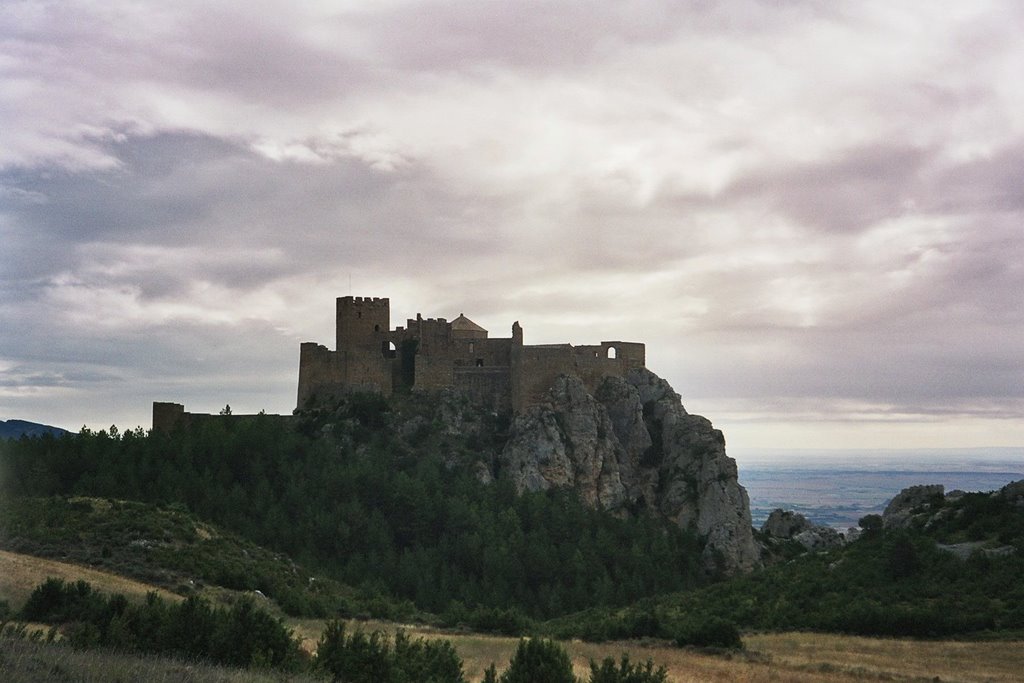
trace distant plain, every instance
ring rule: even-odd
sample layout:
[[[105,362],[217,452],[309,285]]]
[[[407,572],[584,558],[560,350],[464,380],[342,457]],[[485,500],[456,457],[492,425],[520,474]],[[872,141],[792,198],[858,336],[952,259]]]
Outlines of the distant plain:
[[[831,526],[843,531],[852,526],[864,515],[881,513],[889,500],[905,487],[923,484],[943,484],[946,490],[983,491],[997,490],[1011,481],[1024,479],[1024,449],[1006,448],[942,449],[903,451],[851,450],[815,451],[754,450],[734,454],[738,464],[740,484],[748,491],[753,523],[758,529],[773,509],[780,508],[800,513],[816,524]]]

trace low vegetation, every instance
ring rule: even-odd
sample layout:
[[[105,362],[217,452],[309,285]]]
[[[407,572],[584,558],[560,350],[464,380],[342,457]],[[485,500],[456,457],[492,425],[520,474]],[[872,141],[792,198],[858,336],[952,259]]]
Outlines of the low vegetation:
[[[311,573],[281,553],[274,553],[225,530],[201,521],[178,504],[162,507],[132,501],[78,497],[55,497],[41,498],[16,497],[0,500],[0,547],[10,551],[74,563],[113,572],[184,596],[209,593],[207,586],[261,595],[273,601],[285,615],[319,617],[374,610],[377,598],[343,586],[336,581]]]
[[[247,599],[238,599],[230,609],[216,608],[194,595],[179,603],[167,603],[152,592],[143,603],[132,604],[122,595],[108,596],[94,590],[86,581],[70,583],[50,578],[35,589],[17,615],[20,625],[0,624],[0,639],[40,640],[42,630],[27,631],[26,622],[51,626],[44,639],[79,649],[97,649],[151,655],[169,655],[228,666],[295,673],[305,671],[329,675],[333,680],[349,683],[466,683],[462,662],[450,640],[411,638],[400,629],[392,639],[385,631],[375,630],[367,634],[361,628],[347,634],[345,622],[328,621],[312,658],[307,654],[281,619],[275,619]],[[544,639],[523,639],[500,678],[493,663],[483,676],[504,683],[576,683],[571,660],[560,644]],[[632,665],[625,655],[619,664],[609,658],[600,665],[592,661],[590,683],[662,683],[665,679],[664,669],[655,669],[649,660],[645,666]]]
[[[82,581],[70,584],[58,579],[48,579],[33,592],[18,615],[22,621],[46,624],[61,628],[62,639],[72,646],[83,648],[105,648],[125,651],[199,658],[215,663],[236,666],[272,667],[287,670],[295,670],[301,667],[304,653],[283,623],[255,606],[251,599],[240,599],[230,608],[213,607],[200,598],[190,597],[179,603],[168,603],[152,592],[142,604],[132,604],[122,595],[108,596],[93,590],[89,583]]]
[[[737,628],[749,631],[784,631],[796,629],[871,636],[1017,638],[1024,634],[1024,561],[1024,507],[992,494],[968,494],[954,501],[933,503],[928,515],[906,529],[886,530],[867,521],[869,532],[843,549],[825,553],[804,553],[784,563],[748,575],[694,590],[641,601],[625,609],[595,609],[550,621],[546,626],[551,635],[597,640],[644,637],[675,639],[681,644],[727,646]],[[970,542],[978,544],[965,559],[941,544]]]

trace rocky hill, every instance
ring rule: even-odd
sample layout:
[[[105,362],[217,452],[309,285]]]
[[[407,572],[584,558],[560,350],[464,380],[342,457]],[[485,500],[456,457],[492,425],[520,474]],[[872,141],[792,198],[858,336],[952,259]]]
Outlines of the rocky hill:
[[[629,372],[625,378],[606,377],[592,396],[578,378],[563,375],[550,390],[547,401],[516,416],[499,459],[501,476],[510,477],[519,491],[534,491],[563,486],[575,489],[584,501],[593,506],[626,513],[643,509],[698,532],[707,541],[702,559],[706,569],[732,573],[753,569],[759,562],[759,551],[753,539],[748,496],[738,482],[736,462],[726,455],[724,435],[703,417],[686,413],[679,396],[666,381],[644,368]]]

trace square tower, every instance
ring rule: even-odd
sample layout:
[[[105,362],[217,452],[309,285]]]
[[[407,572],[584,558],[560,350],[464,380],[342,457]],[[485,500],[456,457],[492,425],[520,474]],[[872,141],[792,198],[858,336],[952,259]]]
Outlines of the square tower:
[[[390,329],[390,306],[388,298],[346,296],[337,298],[336,303],[336,351],[380,351],[381,343],[387,340]]]

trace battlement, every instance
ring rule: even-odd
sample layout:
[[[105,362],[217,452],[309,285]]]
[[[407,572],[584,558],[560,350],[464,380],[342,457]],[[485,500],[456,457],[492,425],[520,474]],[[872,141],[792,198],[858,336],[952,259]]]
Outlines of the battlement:
[[[336,351],[310,341],[300,346],[298,408],[331,396],[354,391],[371,391],[387,395],[397,390],[431,390],[449,388],[461,390],[474,399],[497,409],[522,409],[540,400],[560,373],[578,376],[593,389],[606,375],[622,375],[634,368],[645,366],[645,345],[637,342],[603,341],[596,345],[576,346],[565,344],[526,346],[523,342],[523,330],[518,321],[511,325],[511,338],[490,338],[487,331],[462,314],[453,320],[442,318],[407,318],[406,325],[390,329],[390,300],[385,297],[343,297],[336,298]]]
[[[385,297],[357,297],[347,296],[345,297],[339,297],[338,300],[345,300],[355,304],[359,304],[363,306],[389,306],[389,298]]]
[[[439,324],[442,325],[449,324],[449,321],[445,318],[424,318],[420,316],[414,319],[410,318],[406,320],[406,329],[412,329],[418,325],[426,324],[435,325]],[[396,331],[404,329],[399,327],[398,327]]]
[[[270,419],[279,421],[286,424],[294,418],[290,415],[246,414],[218,413],[220,414],[186,412],[183,404],[171,402],[153,402],[152,419],[152,431],[157,432],[171,432],[177,429],[189,428],[199,424],[206,423],[211,421],[234,422],[257,419]]]

